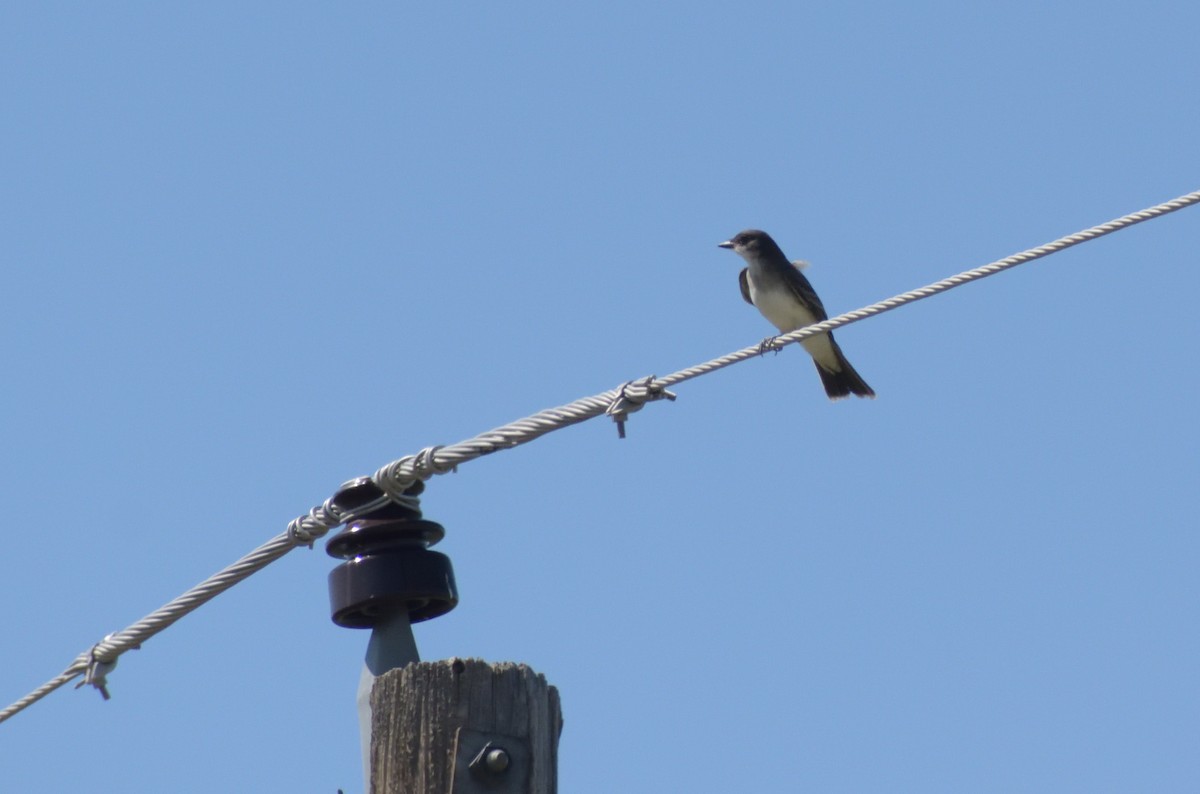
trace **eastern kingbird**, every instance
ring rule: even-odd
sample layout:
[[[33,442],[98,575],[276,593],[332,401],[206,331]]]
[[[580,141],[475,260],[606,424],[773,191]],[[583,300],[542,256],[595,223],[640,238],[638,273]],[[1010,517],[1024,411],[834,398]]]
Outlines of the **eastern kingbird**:
[[[825,309],[806,277],[786,257],[774,240],[765,231],[747,230],[718,245],[739,254],[749,264],[739,275],[741,293],[746,302],[756,307],[765,318],[784,333],[829,319]],[[849,363],[830,332],[805,338],[801,343],[813,359],[830,400],[842,399],[852,393],[860,397],[874,397],[875,393]]]

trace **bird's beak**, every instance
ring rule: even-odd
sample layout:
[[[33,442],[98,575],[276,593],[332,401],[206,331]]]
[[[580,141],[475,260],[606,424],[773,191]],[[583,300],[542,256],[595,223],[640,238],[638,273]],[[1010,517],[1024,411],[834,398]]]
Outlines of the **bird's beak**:
[[[732,240],[728,240],[718,244],[718,247],[726,249],[732,249],[736,246]]]

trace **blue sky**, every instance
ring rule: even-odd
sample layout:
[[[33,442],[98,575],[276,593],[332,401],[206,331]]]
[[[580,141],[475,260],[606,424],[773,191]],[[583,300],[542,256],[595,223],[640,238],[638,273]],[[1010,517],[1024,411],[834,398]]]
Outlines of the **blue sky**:
[[[121,629],[272,536],[347,480],[395,459],[651,373],[664,374],[759,341],[771,329],[737,293],[738,258],[715,245],[745,227],[766,228],[806,271],[832,313],[848,310],[1199,188],[1194,4],[745,4],[441,4],[13,4],[0,13],[3,289],[0,328],[2,469],[10,503],[10,544],[0,559],[5,705],[52,677],[104,634]],[[624,442],[603,418],[475,462],[428,484],[425,515],[444,524],[463,599],[456,612],[416,628],[422,655],[527,662],[561,689],[566,721],[560,756],[561,789],[577,794],[676,791],[1194,791],[1200,779],[1197,486],[1196,262],[1200,209],[1189,209],[840,331],[839,341],[879,399],[831,404],[798,347],[699,379],[633,417]],[[110,679],[111,701],[66,687],[0,727],[0,779],[4,789],[62,793],[119,779],[122,792],[355,791],[361,788],[354,692],[367,636],[330,623],[325,579],[334,562],[318,549],[296,551],[124,657]]]

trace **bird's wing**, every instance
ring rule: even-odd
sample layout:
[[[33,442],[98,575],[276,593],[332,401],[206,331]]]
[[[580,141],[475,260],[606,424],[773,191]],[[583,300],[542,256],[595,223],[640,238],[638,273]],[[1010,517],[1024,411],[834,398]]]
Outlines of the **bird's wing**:
[[[818,322],[828,319],[826,312],[820,299],[806,277],[802,274],[798,268],[789,264],[784,270],[784,280],[788,287],[799,300],[811,308],[816,317]]]
[[[748,278],[748,268],[743,268],[739,275],[739,281],[741,293],[745,301],[749,304],[753,305],[749,289]]]

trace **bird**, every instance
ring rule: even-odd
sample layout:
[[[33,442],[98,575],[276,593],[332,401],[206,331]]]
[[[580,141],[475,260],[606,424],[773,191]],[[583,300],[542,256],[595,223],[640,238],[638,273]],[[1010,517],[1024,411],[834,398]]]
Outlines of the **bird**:
[[[738,274],[742,296],[782,333],[796,330],[829,318],[815,291],[798,266],[789,261],[775,241],[764,231],[749,228],[717,246],[736,252],[748,265]],[[851,365],[830,332],[804,338],[801,343],[813,359],[828,397],[833,401],[853,395],[873,399],[876,394]],[[768,348],[773,337],[763,342],[763,350]]]

